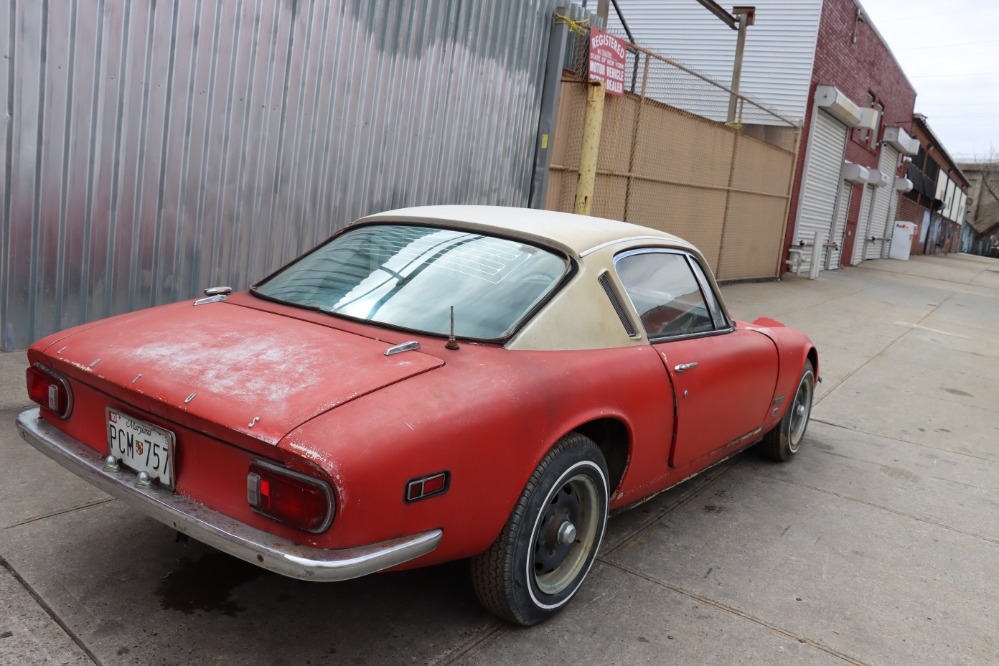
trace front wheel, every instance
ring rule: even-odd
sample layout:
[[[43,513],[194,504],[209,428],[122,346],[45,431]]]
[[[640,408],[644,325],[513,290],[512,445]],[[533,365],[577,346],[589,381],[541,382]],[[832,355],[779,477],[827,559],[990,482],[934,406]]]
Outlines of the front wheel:
[[[813,366],[811,360],[806,360],[805,365],[793,401],[777,427],[766,434],[760,444],[760,450],[766,457],[779,462],[786,462],[798,451],[809,421],[814,392],[815,379]]]
[[[566,605],[582,584],[593,563],[605,530],[608,506],[608,475],[605,461],[598,447],[587,437],[574,433],[560,440],[544,458],[531,476],[502,532],[488,550],[472,559],[472,578],[476,593],[483,606],[500,617],[517,624],[532,625],[547,619]]]

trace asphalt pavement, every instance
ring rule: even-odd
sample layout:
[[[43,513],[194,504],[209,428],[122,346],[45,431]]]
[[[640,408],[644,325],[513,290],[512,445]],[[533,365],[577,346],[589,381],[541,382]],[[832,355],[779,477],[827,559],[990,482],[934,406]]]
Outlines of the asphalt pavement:
[[[310,584],[270,574],[192,541],[177,541],[171,530],[109,498],[34,451],[16,433],[14,417],[24,407],[24,353],[0,354],[0,664],[213,664],[469,663],[474,664],[592,663],[611,664],[994,664],[999,662],[999,295],[999,261],[965,254],[865,262],[861,267],[823,273],[814,281],[793,277],[774,283],[731,285],[722,290],[731,311],[742,320],[769,315],[807,332],[819,347],[822,382],[803,447],[792,463],[776,465],[748,451],[612,520],[598,562],[572,604],[556,618],[532,629],[509,626],[478,608],[464,562],[334,584]]]

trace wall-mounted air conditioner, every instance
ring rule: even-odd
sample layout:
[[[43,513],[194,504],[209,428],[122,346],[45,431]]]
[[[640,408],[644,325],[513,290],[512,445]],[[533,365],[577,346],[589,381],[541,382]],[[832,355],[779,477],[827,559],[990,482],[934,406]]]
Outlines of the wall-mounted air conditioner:
[[[867,181],[870,185],[877,187],[883,187],[888,185],[890,181],[889,176],[877,169],[871,169]]]
[[[855,127],[873,131],[877,129],[880,116],[880,111],[872,108],[864,108],[860,110],[861,114],[860,122]]]
[[[870,170],[866,167],[847,161],[843,166],[843,179],[847,181],[855,183],[860,182],[868,182]]]
[[[859,127],[862,120],[862,109],[834,86],[826,85],[819,85],[816,90],[815,97],[816,104],[849,127]]]
[[[913,188],[913,182],[907,178],[901,177],[896,177],[894,181],[894,190],[905,193],[911,191]]]
[[[902,154],[909,155],[917,155],[919,148],[919,141],[915,137],[911,137],[905,130],[899,127],[890,126],[885,128],[884,137],[884,142],[899,150]]]

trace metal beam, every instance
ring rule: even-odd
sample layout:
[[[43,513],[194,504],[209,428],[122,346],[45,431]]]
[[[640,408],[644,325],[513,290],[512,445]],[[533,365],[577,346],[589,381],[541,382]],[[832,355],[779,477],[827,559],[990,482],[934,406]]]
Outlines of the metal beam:
[[[738,19],[734,16],[730,14],[722,7],[717,3],[712,0],[697,0],[699,3],[711,12],[718,18],[728,25],[731,29],[736,30],[738,29]]]

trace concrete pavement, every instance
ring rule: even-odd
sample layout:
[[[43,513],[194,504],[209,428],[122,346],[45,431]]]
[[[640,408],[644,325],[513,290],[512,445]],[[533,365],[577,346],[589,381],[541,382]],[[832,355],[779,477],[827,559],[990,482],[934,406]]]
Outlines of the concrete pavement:
[[[767,314],[807,332],[818,344],[823,378],[802,452],[789,464],[776,466],[748,452],[631,511],[613,517],[599,561],[572,605],[552,621],[530,629],[510,627],[482,611],[474,600],[464,562],[324,586],[285,579],[229,558],[195,542],[177,543],[171,531],[111,500],[32,450],[16,434],[12,419],[28,403],[23,394],[23,353],[0,356],[0,664],[15,663],[494,663],[993,664],[999,659],[999,295],[999,261],[966,255],[873,261],[811,281],[791,277],[779,283],[733,285],[723,289],[728,306],[741,320]]]

